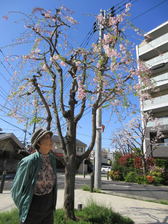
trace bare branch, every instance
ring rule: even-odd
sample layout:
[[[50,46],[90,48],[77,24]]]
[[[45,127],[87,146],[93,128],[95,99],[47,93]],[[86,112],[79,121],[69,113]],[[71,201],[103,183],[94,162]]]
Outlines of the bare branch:
[[[53,82],[52,88],[53,92],[52,90],[53,94],[53,106],[56,119],[58,134],[61,141],[59,142],[61,142],[61,146],[65,154],[67,154],[66,146],[63,135],[62,134],[61,126],[60,121],[59,115],[58,112],[58,108],[56,102],[56,75],[54,74],[52,74]]]
[[[47,121],[47,130],[50,130],[51,126],[52,117],[51,114],[49,106],[45,99],[45,97],[44,97],[42,92],[38,85],[37,80],[35,76],[34,75],[32,80],[31,78],[31,81],[36,90],[40,97],[46,109],[47,112],[47,116],[48,115],[46,119]]]

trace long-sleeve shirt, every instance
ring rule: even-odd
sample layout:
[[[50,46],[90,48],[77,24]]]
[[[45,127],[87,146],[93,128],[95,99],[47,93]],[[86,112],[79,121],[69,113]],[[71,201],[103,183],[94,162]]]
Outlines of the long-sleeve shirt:
[[[42,161],[42,165],[37,175],[37,179],[35,184],[34,193],[36,195],[43,195],[48,194],[52,191],[55,181],[56,176],[55,176],[53,168],[52,168],[49,156],[49,154],[45,155],[41,154]]]

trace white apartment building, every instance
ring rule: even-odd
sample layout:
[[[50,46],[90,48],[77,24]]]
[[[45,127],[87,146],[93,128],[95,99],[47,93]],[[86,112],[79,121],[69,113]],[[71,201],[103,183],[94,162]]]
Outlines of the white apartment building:
[[[166,22],[155,28],[144,35],[144,40],[141,44],[137,46],[136,50],[137,56],[138,61],[144,62],[147,67],[151,69],[151,80],[155,88],[149,88],[151,87],[146,88],[146,91],[150,91],[151,99],[144,100],[140,102],[141,107],[141,111],[146,112],[151,112],[156,119],[156,122],[148,122],[147,127],[145,146],[146,154],[154,157],[161,158],[168,158],[168,20]],[[154,139],[156,135],[156,128],[158,131],[158,126],[163,136],[157,140],[157,143],[153,144],[151,139]]]

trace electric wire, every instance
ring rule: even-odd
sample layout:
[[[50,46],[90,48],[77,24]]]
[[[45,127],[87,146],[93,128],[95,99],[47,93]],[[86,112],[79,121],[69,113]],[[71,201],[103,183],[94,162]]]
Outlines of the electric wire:
[[[131,21],[132,21],[148,13],[157,7],[158,7],[168,1],[168,0],[163,0],[163,1],[158,4],[157,4],[143,12],[136,16],[131,19]]]

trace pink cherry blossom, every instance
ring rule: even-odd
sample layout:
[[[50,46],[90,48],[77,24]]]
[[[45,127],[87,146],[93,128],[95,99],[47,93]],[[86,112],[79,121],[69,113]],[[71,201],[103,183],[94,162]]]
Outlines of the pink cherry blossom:
[[[118,64],[116,63],[111,63],[111,64],[110,68],[112,72],[113,71],[117,70],[118,66]]]
[[[110,34],[104,34],[103,40],[104,42],[104,44],[111,44],[114,40],[114,36]]]
[[[52,55],[54,56],[50,57],[50,61],[58,60],[59,58],[59,56],[57,55]]]
[[[43,64],[42,69],[44,71],[48,71],[48,69],[46,65],[47,64]]]
[[[84,86],[81,81],[82,80],[78,80],[78,98],[81,100],[85,98],[86,96],[86,92]]]
[[[140,84],[136,84],[134,87],[135,90],[140,90],[141,89],[141,85]]]
[[[131,3],[127,3],[125,7],[127,12],[128,11],[129,11],[132,5]]]
[[[63,66],[66,66],[66,63],[63,61],[62,61],[59,63]]]
[[[120,104],[120,101],[115,99],[116,100],[114,100],[110,102],[112,104],[110,105],[117,106]]]
[[[123,21],[125,14],[123,13],[117,16],[117,22],[120,23]]]
[[[44,11],[44,9],[42,8],[37,8],[39,7],[35,8],[34,8],[32,12],[33,13]]]
[[[44,13],[44,17],[47,18],[52,18],[51,14],[47,12],[48,13]]]
[[[109,47],[109,45],[104,45],[103,47],[105,51],[105,53],[106,53],[108,57],[115,57],[119,56],[119,55],[115,49]]]
[[[73,24],[77,24],[77,22],[74,18],[70,16],[66,16],[65,18],[71,23]]]
[[[116,23],[116,17],[110,17],[109,20],[109,25],[111,26],[116,25],[117,21]]]
[[[23,55],[22,58],[25,59],[30,59],[30,55]]]
[[[3,16],[2,17],[4,20],[8,20],[9,17],[7,16]]]
[[[124,45],[122,44],[119,45],[121,51],[125,51],[126,49]]]
[[[54,22],[58,21],[56,20],[58,19],[53,17],[52,20]]]
[[[100,48],[98,44],[92,44],[93,50],[95,53],[99,53],[100,52]]]
[[[103,15],[99,14],[97,17],[98,22],[101,24],[105,23],[104,22],[104,18]]]
[[[40,50],[41,49],[37,48],[33,50],[32,49],[31,54],[36,54],[40,53]]]
[[[76,61],[75,64],[77,67],[82,63],[80,61]]]

